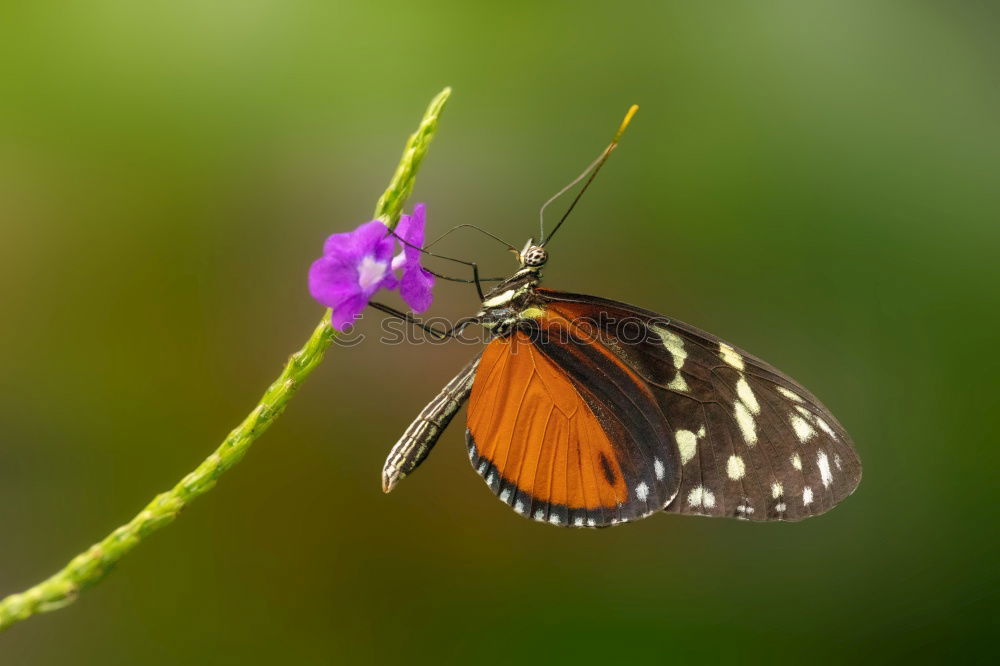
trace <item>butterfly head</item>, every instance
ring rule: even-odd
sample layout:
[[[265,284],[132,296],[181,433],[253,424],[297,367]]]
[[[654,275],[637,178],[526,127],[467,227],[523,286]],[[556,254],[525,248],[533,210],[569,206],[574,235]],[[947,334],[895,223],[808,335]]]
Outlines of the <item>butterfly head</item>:
[[[519,255],[519,260],[522,266],[526,268],[536,268],[540,267],[546,263],[548,259],[548,252],[542,246],[535,244],[534,239],[529,239],[522,250]]]

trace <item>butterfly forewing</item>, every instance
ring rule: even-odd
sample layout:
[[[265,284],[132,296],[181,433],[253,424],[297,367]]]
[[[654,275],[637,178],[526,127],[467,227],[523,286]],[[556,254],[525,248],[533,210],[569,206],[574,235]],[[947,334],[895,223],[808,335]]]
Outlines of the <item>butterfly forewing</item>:
[[[621,362],[633,369],[654,397],[667,430],[666,443],[677,451],[678,493],[665,510],[679,513],[735,517],[753,520],[796,520],[824,512],[849,495],[860,481],[861,467],[846,431],[811,393],[770,365],[705,332],[644,310],[605,299],[539,289],[547,316],[572,320],[575,326],[588,330],[597,344],[611,350]]]

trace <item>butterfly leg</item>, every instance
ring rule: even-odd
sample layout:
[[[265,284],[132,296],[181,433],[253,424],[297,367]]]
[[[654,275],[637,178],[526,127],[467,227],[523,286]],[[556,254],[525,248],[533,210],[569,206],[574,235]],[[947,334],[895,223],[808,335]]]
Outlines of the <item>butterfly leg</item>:
[[[384,304],[372,301],[368,305],[380,311],[405,321],[420,328],[438,340],[443,340],[447,338],[456,338],[468,325],[479,322],[479,317],[469,317],[461,319],[454,325],[444,330],[435,328],[426,324],[409,314],[400,311]]]
[[[426,457],[456,413],[469,397],[480,358],[478,353],[475,358],[445,386],[443,390],[426,406],[406,430],[391,450],[384,465],[382,473],[382,486],[384,492],[389,493],[400,480],[413,471]]]
[[[478,265],[474,262],[468,262],[461,260],[434,254],[430,252],[430,248],[454,232],[460,229],[471,229],[479,232],[489,237],[503,245],[516,255],[518,254],[517,248],[508,242],[489,232],[475,225],[466,223],[457,225],[446,232],[420,250],[430,256],[434,256],[471,266],[473,271],[473,279],[472,281],[449,278],[442,276],[445,279],[464,282],[474,282],[481,301],[484,297],[484,293],[480,282],[491,281],[502,281],[507,278],[480,278],[478,274]]]
[[[483,300],[484,294],[481,283],[483,281],[501,281],[506,278],[480,278],[476,262],[472,262],[459,259],[430,252],[428,248],[442,239],[444,236],[439,238],[429,245],[425,247],[419,247],[410,243],[398,235],[393,230],[388,233],[392,235],[402,244],[418,250],[427,256],[454,262],[471,267],[473,272],[473,281],[441,275],[433,271],[426,269],[431,274],[446,280],[469,283],[470,282],[475,284],[480,300]],[[459,228],[468,227],[479,228],[472,225],[459,225],[445,234],[445,236]],[[499,241],[505,244],[516,253],[516,249],[511,246],[504,241]]]
[[[459,278],[442,274],[426,268],[423,269],[438,278],[449,281],[467,284],[474,284],[476,279]],[[479,277],[478,279],[480,283],[487,282],[501,282],[507,279],[506,277]]]

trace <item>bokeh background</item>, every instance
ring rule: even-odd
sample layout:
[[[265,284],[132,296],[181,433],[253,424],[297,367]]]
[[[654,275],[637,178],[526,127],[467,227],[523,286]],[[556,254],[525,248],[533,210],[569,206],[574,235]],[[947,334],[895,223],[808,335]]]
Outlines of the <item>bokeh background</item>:
[[[110,577],[68,609],[31,619],[0,636],[3,664],[649,663],[910,661],[941,657],[987,660],[997,631],[996,494],[1000,100],[996,7],[986,3],[887,2],[361,3],[294,0],[130,2],[6,2],[0,27],[0,594],[20,590],[48,575],[193,468],[244,415],[321,315],[305,290],[305,273],[326,235],[366,221],[428,99],[447,84],[455,91],[416,188],[434,230],[475,222],[519,245],[536,230],[537,207],[599,153],[630,102],[642,107],[615,156],[553,245],[546,284],[633,302],[708,329],[775,363],[816,392],[854,435],[866,470],[860,489],[834,512],[802,523],[766,525],[665,516],[605,531],[566,531],[525,521],[500,504],[468,467],[458,420],[422,468],[387,497],[378,484],[383,457],[411,418],[473,352],[466,346],[362,346],[333,350],[281,419],[215,490],[124,560]],[[510,254],[473,234],[457,234],[442,247],[502,275],[514,266]],[[473,289],[447,284],[438,290],[434,313],[454,318],[477,307]],[[358,330],[378,333],[372,316]]]

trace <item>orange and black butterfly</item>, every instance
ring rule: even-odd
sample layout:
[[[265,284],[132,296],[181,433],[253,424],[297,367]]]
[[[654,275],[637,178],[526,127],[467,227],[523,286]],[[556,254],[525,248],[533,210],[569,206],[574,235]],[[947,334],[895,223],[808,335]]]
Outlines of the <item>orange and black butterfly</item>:
[[[485,294],[480,311],[471,320],[491,332],[488,344],[418,416],[389,454],[382,475],[386,493],[421,463],[460,407],[468,401],[466,440],[470,462],[492,491],[519,514],[549,524],[574,527],[602,527],[635,520],[660,511],[764,521],[793,521],[823,513],[851,494],[860,481],[861,465],[848,433],[813,394],[769,364],[708,333],[656,313],[611,300],[541,288],[541,269],[549,257],[543,243],[529,242],[519,254],[519,270]],[[631,112],[616,137],[591,169],[591,180],[618,140]]]

